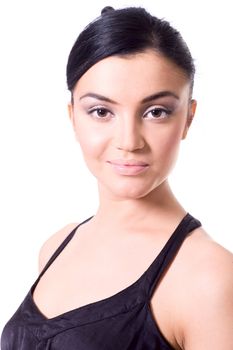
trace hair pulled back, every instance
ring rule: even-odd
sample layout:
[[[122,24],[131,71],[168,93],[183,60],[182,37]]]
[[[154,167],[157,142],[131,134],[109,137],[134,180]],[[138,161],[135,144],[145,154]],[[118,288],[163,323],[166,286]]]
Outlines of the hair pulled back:
[[[99,61],[107,57],[115,55],[120,56],[134,54],[142,52],[148,49],[153,49],[158,53],[169,59],[185,72],[190,81],[192,90],[194,78],[195,70],[194,62],[188,47],[180,33],[165,20],[153,16],[141,7],[130,7],[114,10],[112,7],[108,6],[101,11],[101,16],[89,23],[79,35],[73,46],[69,55],[67,66],[67,84],[68,88],[72,93],[76,84],[82,75],[90,68]]]

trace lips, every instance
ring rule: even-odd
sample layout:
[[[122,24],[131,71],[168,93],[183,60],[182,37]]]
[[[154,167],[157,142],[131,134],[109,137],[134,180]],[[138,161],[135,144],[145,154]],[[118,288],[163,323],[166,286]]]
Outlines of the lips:
[[[132,159],[128,160],[121,159],[117,159],[115,160],[107,161],[112,167],[115,172],[121,175],[126,175],[130,176],[137,175],[143,172],[148,168],[149,164],[142,161]]]
[[[127,166],[148,166],[148,164],[144,162],[132,159],[128,160],[116,159],[117,160],[106,161],[109,163],[114,164],[112,165]]]

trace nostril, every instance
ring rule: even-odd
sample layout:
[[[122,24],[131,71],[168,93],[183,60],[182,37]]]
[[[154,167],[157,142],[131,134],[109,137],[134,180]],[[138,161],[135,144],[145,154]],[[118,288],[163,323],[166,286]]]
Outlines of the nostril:
[[[116,148],[123,150],[129,151],[133,151],[144,148],[145,144],[144,138],[135,136],[133,138],[129,137],[122,137],[116,141]]]
[[[132,151],[130,152],[144,148],[145,144],[145,141],[140,124],[135,120],[135,115],[126,115],[125,118],[120,118],[119,117],[118,122],[115,126],[114,135],[114,142],[117,149],[119,149],[127,151]]]

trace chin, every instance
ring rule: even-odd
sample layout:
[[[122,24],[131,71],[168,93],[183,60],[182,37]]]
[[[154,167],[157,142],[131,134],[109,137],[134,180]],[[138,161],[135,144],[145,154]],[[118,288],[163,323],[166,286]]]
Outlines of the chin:
[[[152,193],[154,191],[155,191],[159,184],[156,185],[156,184],[145,186],[145,184],[140,186],[141,185],[130,183],[132,184],[120,184],[120,182],[118,182],[117,186],[111,186],[105,187],[105,191],[113,198],[116,200],[127,200],[140,199],[145,197]]]

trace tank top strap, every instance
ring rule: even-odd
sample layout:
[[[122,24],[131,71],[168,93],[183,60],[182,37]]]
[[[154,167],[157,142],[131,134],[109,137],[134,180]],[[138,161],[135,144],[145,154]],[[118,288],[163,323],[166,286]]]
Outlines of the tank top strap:
[[[74,228],[62,242],[55,251],[50,258],[39,275],[38,279],[40,279],[42,276],[54,261],[58,256],[64,249],[69,242],[70,242],[74,235],[77,229],[83,224],[90,220],[93,216],[90,217],[79,224]]]
[[[190,232],[197,228],[201,226],[201,222],[188,213],[187,213],[176,228],[159,254],[153,262],[147,271],[145,285],[146,289],[146,293],[150,299],[163,274],[172,262],[175,256],[178,252],[183,242]]]

